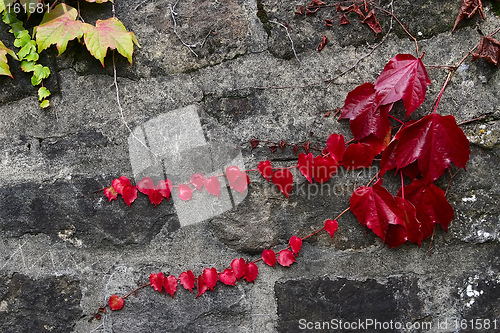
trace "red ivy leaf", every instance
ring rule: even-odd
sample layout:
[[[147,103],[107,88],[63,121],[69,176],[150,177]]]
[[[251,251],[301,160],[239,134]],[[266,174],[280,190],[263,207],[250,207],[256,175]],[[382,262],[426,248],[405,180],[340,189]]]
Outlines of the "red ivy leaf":
[[[118,195],[118,194],[111,185],[110,187],[104,189],[104,195],[109,199],[109,203],[112,200],[116,200]]]
[[[273,146],[269,146],[269,148],[272,154],[274,154],[277,150],[278,146],[277,148],[277,145],[271,145]]]
[[[326,143],[327,145],[327,150],[329,153],[331,158],[335,160],[337,164],[342,160],[345,150],[345,140],[343,135],[341,135],[334,133],[335,134],[331,134]]]
[[[337,161],[330,157],[315,156],[313,163],[313,176],[315,181],[321,183],[328,181],[337,171],[338,166]]]
[[[204,182],[204,178],[203,174],[199,173],[196,173],[191,176],[190,183],[201,191],[202,191],[202,187]]]
[[[295,12],[295,15],[305,15],[304,8],[303,6],[299,5],[298,7],[298,11]]]
[[[376,38],[378,34],[382,32],[382,30],[381,26],[376,17],[375,14],[374,10],[372,9],[368,14],[361,22],[366,24],[375,32]]]
[[[192,271],[190,270],[186,271],[188,272],[182,272],[179,277],[179,279],[184,288],[188,290],[192,293],[193,293],[193,289],[195,285],[195,277]]]
[[[219,280],[225,284],[228,285],[235,286],[236,278],[234,272],[230,269],[228,268],[223,271],[224,272],[219,273]]]
[[[398,54],[389,61],[382,72],[375,81],[376,99],[379,104],[384,105],[392,103],[402,99],[407,112],[406,115],[407,117],[420,106],[425,99],[426,91],[427,86],[431,83],[421,58],[417,59],[410,54]]]
[[[137,189],[142,193],[146,195],[148,195],[150,190],[155,188],[154,184],[151,178],[147,177],[144,177],[142,180],[137,183]]]
[[[302,145],[307,155],[309,153],[310,145],[310,141],[305,142],[303,145]]]
[[[263,262],[270,266],[274,266],[276,262],[276,256],[275,252],[271,249],[266,249],[268,250],[264,250],[262,254],[262,258]]]
[[[133,203],[137,197],[137,189],[135,185],[133,186],[128,186],[123,188],[123,191],[122,196],[126,204],[130,207],[131,203]]]
[[[204,180],[204,185],[208,192],[213,195],[220,197],[220,182],[217,177],[213,176],[213,177]]]
[[[320,8],[319,7],[315,8],[314,10],[312,10],[308,8],[306,8],[306,15],[310,16],[311,15],[315,14]]]
[[[326,36],[323,35],[322,40],[318,46],[318,52],[322,50],[326,45],[328,40]]]
[[[163,286],[168,294],[170,294],[173,299],[174,297],[174,295],[177,290],[177,289],[178,284],[176,276],[171,275],[163,279]]]
[[[361,143],[366,144],[370,146],[375,156],[379,154],[385,150],[389,144],[391,140],[391,132],[389,131],[386,136],[385,138],[378,138],[372,134],[371,134],[367,137],[360,140],[358,141]]]
[[[340,119],[349,119],[351,131],[356,139],[359,140],[364,138],[371,134],[381,138],[385,137],[387,133],[392,128],[388,116],[388,114],[392,107],[392,104],[381,106],[376,102],[376,93],[375,87],[371,82],[366,82],[348,93],[344,105]]]
[[[343,13],[340,15],[339,26],[344,25],[351,24],[351,23],[348,19],[344,13]]]
[[[356,169],[364,167],[366,168],[371,165],[376,155],[374,153],[372,149],[369,145],[362,143],[357,143],[355,144],[351,144],[347,147],[343,157],[342,164],[346,169]]]
[[[333,238],[335,232],[337,231],[338,227],[338,222],[335,220],[326,220],[325,223],[324,227],[325,229],[330,235]]]
[[[292,149],[295,155],[297,155],[297,154],[299,147],[300,146],[294,145],[293,144]]]
[[[325,23],[327,27],[332,27],[333,25],[333,19],[325,19]]]
[[[251,151],[259,145],[260,141],[256,139],[253,139],[250,141],[251,145]]]
[[[244,259],[242,258],[238,259],[234,259],[231,264],[231,267],[234,273],[236,278],[239,280],[245,275],[247,267]]]
[[[169,201],[170,194],[173,187],[171,180],[167,179],[168,180],[160,180],[157,186],[158,189],[161,194]]]
[[[287,169],[279,169],[281,170],[277,170],[272,173],[272,180],[273,182],[284,195],[288,198],[289,198],[289,194],[292,188],[293,180],[293,176],[291,172]]]
[[[302,246],[302,239],[296,236],[292,236],[289,241],[289,244],[296,256],[298,254]]]
[[[466,18],[464,17],[470,18],[478,11],[483,19],[485,19],[485,16],[483,11],[482,4],[481,0],[462,0],[462,4],[459,13],[457,17],[453,28],[452,30],[453,32],[462,19]]]
[[[199,275],[198,279],[197,280],[197,290],[198,290],[196,298],[197,298],[203,294],[208,290],[208,288],[206,284],[202,275]]]
[[[279,264],[283,266],[288,267],[296,261],[294,254],[290,251],[285,249],[279,252],[278,258],[277,260]]]
[[[415,206],[417,213],[416,215],[418,220],[422,223],[421,229],[424,234],[424,239],[430,236],[434,228],[434,224],[440,224],[442,228],[446,231],[448,230],[448,226],[454,216],[454,212],[452,207],[447,200],[442,189],[438,188],[435,184],[426,185],[422,180],[414,180],[412,183],[404,187],[405,198],[411,202]],[[397,195],[401,196],[401,189]]]
[[[218,274],[216,269],[214,268],[205,268],[203,272],[203,278],[205,282],[207,288],[213,291],[213,289],[216,284],[218,278]]]
[[[397,164],[395,158],[395,149],[397,144],[397,140],[393,140],[386,148],[383,153],[381,158],[379,176],[381,177],[388,171],[393,169],[397,167]]]
[[[272,169],[271,164],[269,160],[265,160],[267,161],[260,161],[257,167],[258,170],[265,179],[269,182],[272,171]]]
[[[312,177],[313,173],[312,169],[313,165],[313,157],[312,153],[308,153],[307,155],[303,153],[300,153],[298,157],[298,163],[297,165],[300,173],[311,183],[312,183]]]
[[[123,298],[116,295],[113,295],[109,298],[108,303],[109,305],[111,310],[121,310],[124,304],[124,300]]]
[[[244,277],[248,282],[253,283],[253,281],[257,278],[258,274],[258,268],[255,263],[251,262],[250,262],[247,264],[245,276]]]
[[[422,175],[422,179],[427,185],[440,177],[452,162],[457,166],[464,169],[470,154],[469,141],[463,132],[457,125],[455,119],[452,115],[444,116],[436,114],[428,115],[417,121],[413,122],[399,131],[395,137],[398,141],[395,151],[395,158],[398,168],[403,168],[418,159],[418,165]]]
[[[179,198],[185,201],[192,199],[192,193],[194,190],[195,189],[191,189],[187,184],[182,184],[178,186],[178,194]]]
[[[126,177],[124,176],[122,176],[118,179],[114,179],[112,182],[112,186],[115,190],[118,193],[122,195],[123,195],[123,189],[126,187],[131,186],[130,180]]]
[[[246,172],[242,171],[236,166],[232,166],[227,168],[226,169],[226,176],[229,181],[230,185],[230,187],[236,191],[240,192],[243,196],[247,188],[248,183],[249,185],[249,180],[247,175]]]
[[[286,141],[282,140],[281,140],[279,144],[279,146],[282,150],[282,152],[283,152],[286,145]]]
[[[499,66],[500,58],[500,42],[497,40],[489,36],[485,37],[483,36],[478,47],[478,53],[472,53],[473,57],[472,62],[478,58],[483,58],[494,65]]]
[[[404,224],[403,225],[406,231],[406,240],[417,244],[420,246],[423,239],[423,234],[421,230],[421,223],[417,220],[416,216],[416,212],[415,208],[413,204],[407,200],[400,197],[395,197],[396,202],[402,210],[404,214],[402,220]],[[389,244],[390,239],[386,237],[386,244],[390,245]]]
[[[378,180],[372,187],[363,186],[356,189],[353,193],[350,200],[350,208],[353,213],[361,224],[368,227],[370,229],[385,242],[387,229],[389,224],[395,224],[404,225],[402,218],[402,213],[401,209],[396,202],[394,198],[386,189],[382,187],[382,181]]]
[[[160,273],[156,274],[157,273],[152,273],[149,278],[151,286],[157,291],[162,292],[163,287],[164,275],[161,271]]]
[[[160,190],[166,190],[164,189],[159,189],[160,185],[165,186],[165,185],[164,181],[160,181],[157,188],[154,185],[154,183],[151,178],[145,176],[142,180],[137,183],[137,189],[142,193],[148,195],[150,202],[155,205],[155,207],[162,202],[163,198],[162,191]]]

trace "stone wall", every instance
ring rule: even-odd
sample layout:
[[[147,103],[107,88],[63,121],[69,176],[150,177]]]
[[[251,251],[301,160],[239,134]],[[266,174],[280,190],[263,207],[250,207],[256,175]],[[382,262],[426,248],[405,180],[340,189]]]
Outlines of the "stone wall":
[[[8,60],[16,80],[0,76],[0,331],[11,332],[300,332],[309,322],[408,322],[422,330],[387,329],[383,332],[472,332],[478,318],[500,328],[500,225],[500,148],[500,70],[482,60],[462,64],[444,94],[438,112],[454,115],[458,123],[485,115],[484,119],[461,126],[471,142],[471,157],[466,171],[459,171],[447,194],[456,214],[447,233],[438,227],[431,241],[426,239],[420,248],[412,243],[390,250],[349,213],[342,217],[334,239],[322,233],[305,242],[296,263],[289,268],[259,265],[260,275],[254,283],[238,283],[236,288],[220,285],[198,298],[181,288],[174,299],[148,288],[128,299],[123,309],[89,322],[90,317],[113,294],[124,295],[141,283],[148,282],[149,273],[163,272],[176,275],[189,268],[199,275],[204,267],[226,268],[234,258],[256,259],[265,248],[284,246],[292,235],[304,236],[347,208],[355,185],[366,184],[373,174],[349,172],[328,181],[330,191],[310,192],[303,177],[298,177],[288,200],[256,173],[250,173],[252,183],[246,197],[224,212],[188,226],[181,222],[173,199],[154,208],[143,194],[129,207],[122,201],[108,203],[101,193],[91,196],[90,192],[109,186],[113,179],[125,175],[134,180],[130,133],[122,120],[113,83],[113,63],[109,53],[104,68],[77,42],[70,42],[67,52],[59,57],[53,47],[40,58],[53,72],[46,84],[53,93],[49,110],[39,109],[35,90],[14,60]],[[309,17],[293,16],[299,2],[272,0],[180,0],[175,8],[178,35],[187,43],[205,42],[190,51],[175,34],[168,0],[150,0],[135,8],[141,1],[115,1],[116,14],[129,30],[134,31],[142,47],[134,52],[134,65],[117,55],[117,80],[124,121],[132,129],[185,106],[196,111],[206,143],[227,143],[239,147],[245,168],[255,168],[258,162],[268,159],[276,166],[291,166],[297,159],[290,147],[272,154],[267,148],[250,149],[251,138],[279,141],[325,143],[331,132],[350,136],[348,122],[337,122],[333,116],[323,118],[324,110],[341,107],[348,92],[361,83],[374,80],[390,58],[399,53],[415,53],[415,44],[394,21],[389,37],[351,71],[329,84],[324,82],[351,67],[383,38],[391,25],[390,16],[378,14],[384,33],[375,40],[373,32],[353,16],[352,25],[327,28],[323,19],[336,16],[333,8]],[[455,65],[481,38],[500,26],[500,19],[493,11],[494,3],[484,0],[486,22],[475,16],[450,33],[460,6],[460,0],[394,0],[394,13],[418,39],[425,65]],[[443,69],[429,69],[431,83],[425,103],[412,115],[414,119],[428,113],[448,73]],[[111,5],[81,4],[82,17],[88,22],[111,16]],[[271,21],[287,22],[300,63],[296,60],[286,30]],[[0,37],[7,47],[14,47],[7,27],[2,25]],[[386,186],[397,192],[399,180],[387,174]],[[330,41],[321,52],[315,51],[324,34]],[[396,104],[396,115],[404,117],[403,105]],[[449,178],[445,175],[438,185],[445,189]],[[467,328],[454,328],[464,320]]]

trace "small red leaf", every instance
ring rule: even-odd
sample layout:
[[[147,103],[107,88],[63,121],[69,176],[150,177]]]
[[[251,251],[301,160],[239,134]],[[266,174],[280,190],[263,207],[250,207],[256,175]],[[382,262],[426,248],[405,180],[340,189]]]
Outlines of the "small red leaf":
[[[313,167],[313,155],[310,153],[306,154],[302,153],[298,155],[298,163],[297,165],[300,173],[311,183],[312,183],[312,179],[313,173],[312,169]]]
[[[192,199],[192,193],[194,190],[195,189],[191,189],[187,184],[182,184],[178,186],[178,192],[179,198],[185,201]]]
[[[390,104],[402,99],[406,112],[407,117],[420,106],[425,99],[427,86],[431,83],[422,60],[416,58],[410,54],[398,54],[389,61],[382,72],[375,81],[376,101],[381,105]],[[386,131],[383,134],[385,135]]]
[[[204,185],[208,192],[213,195],[220,197],[220,182],[217,177],[213,176],[213,177],[204,180]]]
[[[325,23],[327,27],[332,27],[333,25],[333,19],[325,19]]]
[[[247,266],[246,265],[245,260],[242,258],[238,259],[234,259],[231,264],[231,267],[234,273],[236,278],[239,280],[245,275]]]
[[[251,151],[259,145],[260,141],[256,139],[253,139],[250,141],[251,145]]]
[[[247,264],[245,276],[244,277],[247,281],[251,283],[257,278],[258,274],[258,268],[255,263],[251,262],[250,262]]]
[[[262,258],[263,262],[270,266],[274,266],[276,262],[276,256],[275,252],[271,249],[266,249],[268,250],[264,250],[262,254]]]
[[[228,268],[223,271],[224,272],[219,273],[219,280],[225,284],[228,285],[235,286],[236,278],[234,272],[230,269]]]
[[[165,180],[160,180],[157,186],[158,189],[161,194],[169,201],[170,194],[173,187],[171,180],[167,179]]]
[[[372,163],[375,155],[372,149],[369,145],[362,143],[357,143],[355,144],[351,144],[347,147],[343,157],[342,164],[346,169],[353,170],[351,169],[365,168],[369,167]]]
[[[272,169],[271,164],[269,160],[265,160],[267,161],[260,161],[257,167],[258,170],[265,179],[269,182],[272,171]]]
[[[292,236],[289,241],[289,244],[296,256],[298,254],[302,246],[302,239],[296,236]]]
[[[113,295],[109,297],[108,303],[109,305],[111,310],[121,310],[124,304],[124,300],[123,298],[116,295]]]
[[[287,169],[279,169],[281,170],[277,170],[272,173],[272,180],[273,182],[284,195],[288,198],[289,198],[289,194],[292,188],[293,180],[293,176],[291,172]]]
[[[147,177],[144,177],[142,180],[137,183],[137,189],[142,193],[146,195],[148,195],[150,191],[150,190],[155,188],[154,184],[151,178]]]
[[[294,254],[290,251],[285,249],[280,251],[277,260],[279,264],[283,266],[288,267],[293,263],[297,261],[296,260]]]
[[[322,40],[318,46],[318,52],[322,50],[326,45],[328,40],[326,36],[323,35]]]
[[[247,190],[247,185],[249,184],[249,180],[247,175],[246,172],[242,171],[236,166],[233,166],[226,168],[226,176],[229,181],[230,185],[230,188],[241,193],[243,196],[245,193],[246,188]]]
[[[123,188],[129,186],[131,186],[130,180],[126,177],[124,176],[122,176],[118,179],[114,179],[112,182],[112,186],[115,190],[118,193],[122,195],[123,195]]]
[[[170,294],[173,299],[174,297],[174,295],[177,290],[178,283],[176,277],[172,275],[167,276],[169,277],[164,278],[163,282],[163,286],[168,294]]]
[[[473,61],[479,58],[483,58],[487,61],[499,67],[500,57],[500,41],[497,40],[490,36],[485,37],[483,36],[477,49],[477,53],[472,53],[473,57],[472,61]]]
[[[351,24],[351,23],[348,19],[344,13],[342,13],[340,17],[339,23],[339,27],[340,25],[344,25]]]
[[[116,200],[118,195],[118,194],[111,185],[110,187],[104,189],[104,195],[109,199],[109,203],[112,200]]]
[[[343,135],[341,135],[334,133],[335,134],[331,134],[326,143],[327,145],[327,150],[329,153],[331,158],[335,160],[337,164],[342,160],[345,150],[345,140]]]
[[[206,284],[202,275],[199,275],[197,281],[197,294],[196,298],[197,298],[203,294],[208,290],[208,288]]]
[[[162,292],[163,287],[164,275],[161,271],[160,273],[156,274],[157,273],[152,273],[149,278],[150,280],[151,286],[157,291]]]
[[[203,272],[203,278],[205,282],[207,288],[211,290],[212,291],[216,284],[218,278],[218,274],[216,269],[214,268],[205,268]]]
[[[163,196],[159,188],[154,186],[154,183],[151,178],[145,176],[142,180],[137,183],[137,189],[142,193],[148,195],[150,202],[155,205],[155,207],[162,202],[163,198]],[[162,182],[161,180],[158,185],[159,185],[159,187]]]
[[[188,272],[182,272],[179,277],[179,279],[184,288],[188,290],[192,293],[193,293],[193,289],[195,285],[195,277],[192,271],[190,270],[186,271]]]
[[[122,196],[126,204],[130,207],[131,203],[133,203],[137,197],[137,189],[135,185],[133,186],[128,186],[123,188],[122,193],[123,191]]]
[[[338,227],[338,222],[335,220],[326,220],[325,223],[324,227],[325,229],[330,235],[333,238],[335,232],[337,231]]]
[[[190,182],[190,183],[201,191],[202,191],[202,187],[204,182],[204,178],[203,174],[199,173],[192,174]]]
[[[305,142],[303,145],[302,145],[307,155],[309,153],[310,145],[310,141]]]
[[[304,8],[301,4],[300,6],[299,4],[298,9],[295,13],[295,15],[305,15]]]
[[[376,38],[378,34],[382,32],[382,29],[380,24],[376,17],[374,10],[372,9],[368,14],[361,22],[366,24],[375,32]]]
[[[337,161],[330,157],[316,156],[313,162],[313,177],[316,182],[323,183],[327,181],[337,172],[338,166]]]

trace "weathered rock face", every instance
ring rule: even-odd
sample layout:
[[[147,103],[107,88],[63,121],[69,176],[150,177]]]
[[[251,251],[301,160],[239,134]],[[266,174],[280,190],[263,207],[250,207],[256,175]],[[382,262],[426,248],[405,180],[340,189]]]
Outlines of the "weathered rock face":
[[[194,146],[190,164],[223,173],[224,163],[210,160],[222,151],[203,151],[222,143],[236,151],[227,161],[237,160],[247,169],[256,169],[258,161],[270,160],[275,167],[295,165],[297,158],[290,145],[273,153],[264,145],[252,150],[249,141],[254,138],[301,145],[309,140],[313,148],[323,147],[331,132],[351,138],[348,124],[324,113],[342,106],[347,93],[363,82],[374,81],[389,59],[399,53],[415,53],[415,44],[394,20],[392,32],[380,43],[391,26],[391,16],[376,10],[383,32],[377,36],[353,14],[348,15],[351,25],[339,26],[335,7],[327,7],[312,16],[294,16],[298,3],[274,0],[178,1],[176,5],[167,1],[115,2],[116,15],[130,31],[134,31],[142,47],[134,49],[134,65],[116,54],[117,82],[123,115],[117,105],[111,54],[105,58],[105,68],[74,40],[59,58],[54,47],[44,52],[40,60],[53,71],[46,84],[53,94],[49,110],[39,109],[35,90],[15,60],[8,58],[15,80],[0,75],[0,331],[5,332],[112,332],[299,332],[324,323],[409,323],[414,331],[434,332],[475,331],[479,319],[496,331],[500,325],[499,309],[500,171],[500,70],[481,59],[461,65],[441,98],[438,113],[454,115],[458,123],[485,116],[481,119],[461,126],[471,143],[471,157],[466,171],[460,170],[449,186],[448,198],[456,213],[447,234],[440,228],[420,248],[411,243],[389,250],[349,212],[342,216],[334,239],[323,232],[306,240],[295,264],[288,268],[259,265],[259,276],[253,284],[237,281],[237,287],[219,285],[199,298],[180,287],[174,299],[147,288],[128,298],[122,310],[88,321],[112,294],[124,295],[148,281],[149,274],[161,271],[176,276],[188,269],[199,275],[206,267],[227,268],[234,258],[257,259],[265,248],[283,249],[292,235],[306,236],[348,207],[353,188],[367,183],[378,171],[378,164],[361,172],[341,170],[324,185],[310,184],[294,170],[294,182],[289,200],[256,172],[249,172],[251,183],[246,194],[235,193],[224,184],[218,213],[204,212],[202,222],[185,223],[175,190],[173,199],[154,207],[142,193],[130,208],[121,200],[109,203],[100,190],[122,175],[139,182],[135,158],[149,154],[130,134],[128,128],[143,134],[148,149],[159,149],[147,134],[149,123],[180,110],[194,110],[195,126],[178,134],[188,140],[178,142],[180,150]],[[394,13],[418,41],[425,65],[455,65],[482,37],[500,26],[491,2],[484,1],[486,21],[476,18],[462,22],[454,33],[450,32],[461,4],[458,0],[394,1]],[[414,119],[430,113],[448,72],[444,69],[428,69],[431,80],[426,101],[410,118]],[[82,17],[89,23],[112,16],[111,3],[100,4],[80,3]],[[160,176],[169,174],[178,161],[162,157]],[[401,180],[388,173],[384,185],[396,194]],[[0,39],[7,47],[15,49],[7,26],[2,25]],[[367,331],[403,332],[394,325],[386,330],[373,327]],[[404,119],[403,105],[396,102],[395,115]],[[329,39],[326,48],[316,52],[323,35]],[[448,174],[437,182],[445,190],[448,185]],[[390,11],[389,1],[381,1],[380,7]],[[324,20],[334,18],[333,27],[326,27]],[[355,69],[338,76],[359,61]]]

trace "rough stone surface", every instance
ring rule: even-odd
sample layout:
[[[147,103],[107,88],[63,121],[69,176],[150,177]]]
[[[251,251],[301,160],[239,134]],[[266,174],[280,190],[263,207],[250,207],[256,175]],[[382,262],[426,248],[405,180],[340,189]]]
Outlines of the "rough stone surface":
[[[453,180],[447,194],[456,214],[447,233],[439,228],[420,248],[411,243],[390,250],[349,212],[339,218],[339,229],[334,238],[322,232],[306,240],[293,266],[272,268],[258,261],[259,277],[252,283],[241,281],[234,287],[221,285],[198,298],[180,286],[174,299],[147,286],[128,298],[122,311],[102,313],[102,320],[89,320],[112,294],[123,295],[148,282],[150,273],[162,272],[176,276],[189,269],[199,276],[205,268],[225,269],[234,258],[258,259],[265,248],[284,249],[292,235],[305,236],[322,227],[325,220],[335,217],[347,207],[354,187],[367,183],[378,172],[378,162],[369,170],[347,172],[343,169],[324,185],[310,184],[294,170],[294,182],[289,200],[256,172],[249,172],[251,184],[243,195],[223,186],[230,206],[220,208],[221,214],[206,212],[204,221],[187,225],[181,221],[176,189],[171,200],[154,207],[142,193],[130,208],[120,199],[109,203],[100,190],[123,174],[136,182],[132,155],[143,147],[129,134],[147,132],[145,127],[175,110],[195,110],[197,133],[182,133],[185,140],[169,144],[170,151],[193,146],[200,153],[183,156],[208,171],[224,168],[194,143],[200,141],[208,147],[225,146],[239,156],[244,169],[255,169],[260,161],[270,160],[274,167],[293,166],[298,159],[289,145],[272,153],[267,142],[252,150],[249,142],[252,138],[322,148],[332,132],[351,138],[348,123],[332,117],[336,108],[341,108],[348,92],[363,82],[374,81],[389,59],[399,53],[416,54],[414,42],[393,19],[391,33],[384,37],[391,26],[391,17],[377,8],[377,16],[384,32],[377,37],[355,14],[348,15],[352,25],[326,27],[324,18],[339,19],[334,7],[328,7],[311,16],[294,16],[299,3],[275,0],[183,0],[177,1],[134,1],[115,2],[115,15],[137,36],[142,48],[135,48],[132,67],[124,57],[115,54],[120,110],[113,78],[113,59],[109,51],[104,68],[76,40],[69,43],[66,53],[58,57],[54,46],[43,52],[40,61],[53,72],[45,83],[52,92],[50,108],[41,111],[29,75],[21,71],[17,62],[7,57],[15,79],[0,76],[0,331],[7,332],[299,332],[302,318],[306,323],[367,320],[409,323],[414,330],[392,329],[383,332],[476,332],[478,320],[489,321],[492,333],[500,328],[499,288],[500,274],[500,186],[500,70],[482,59],[464,62],[449,83],[436,112],[453,115],[459,123],[482,117],[461,126],[471,143],[471,156],[465,171],[452,167]],[[459,0],[393,1],[395,15],[418,40],[419,54],[426,66],[455,65],[484,36],[500,26],[491,1],[484,0],[486,22],[475,15],[450,33],[460,6]],[[430,113],[449,71],[433,67],[425,103],[410,116],[413,120]],[[113,16],[111,4],[80,3],[81,16],[88,23]],[[161,157],[159,176],[167,174],[181,162]],[[400,186],[400,178],[387,173],[383,183],[394,194]],[[0,40],[15,50],[8,26],[1,25]],[[395,103],[394,116],[404,118],[403,103]],[[446,190],[451,175],[445,174],[436,184]],[[134,162],[150,163],[154,156],[143,148],[144,160]],[[316,49],[324,34],[329,42],[320,53]],[[287,31],[278,23],[287,24],[299,62],[295,57]],[[29,28],[41,17],[35,15],[25,27]],[[157,147],[143,134],[146,147]],[[379,3],[387,11],[390,0]]]

